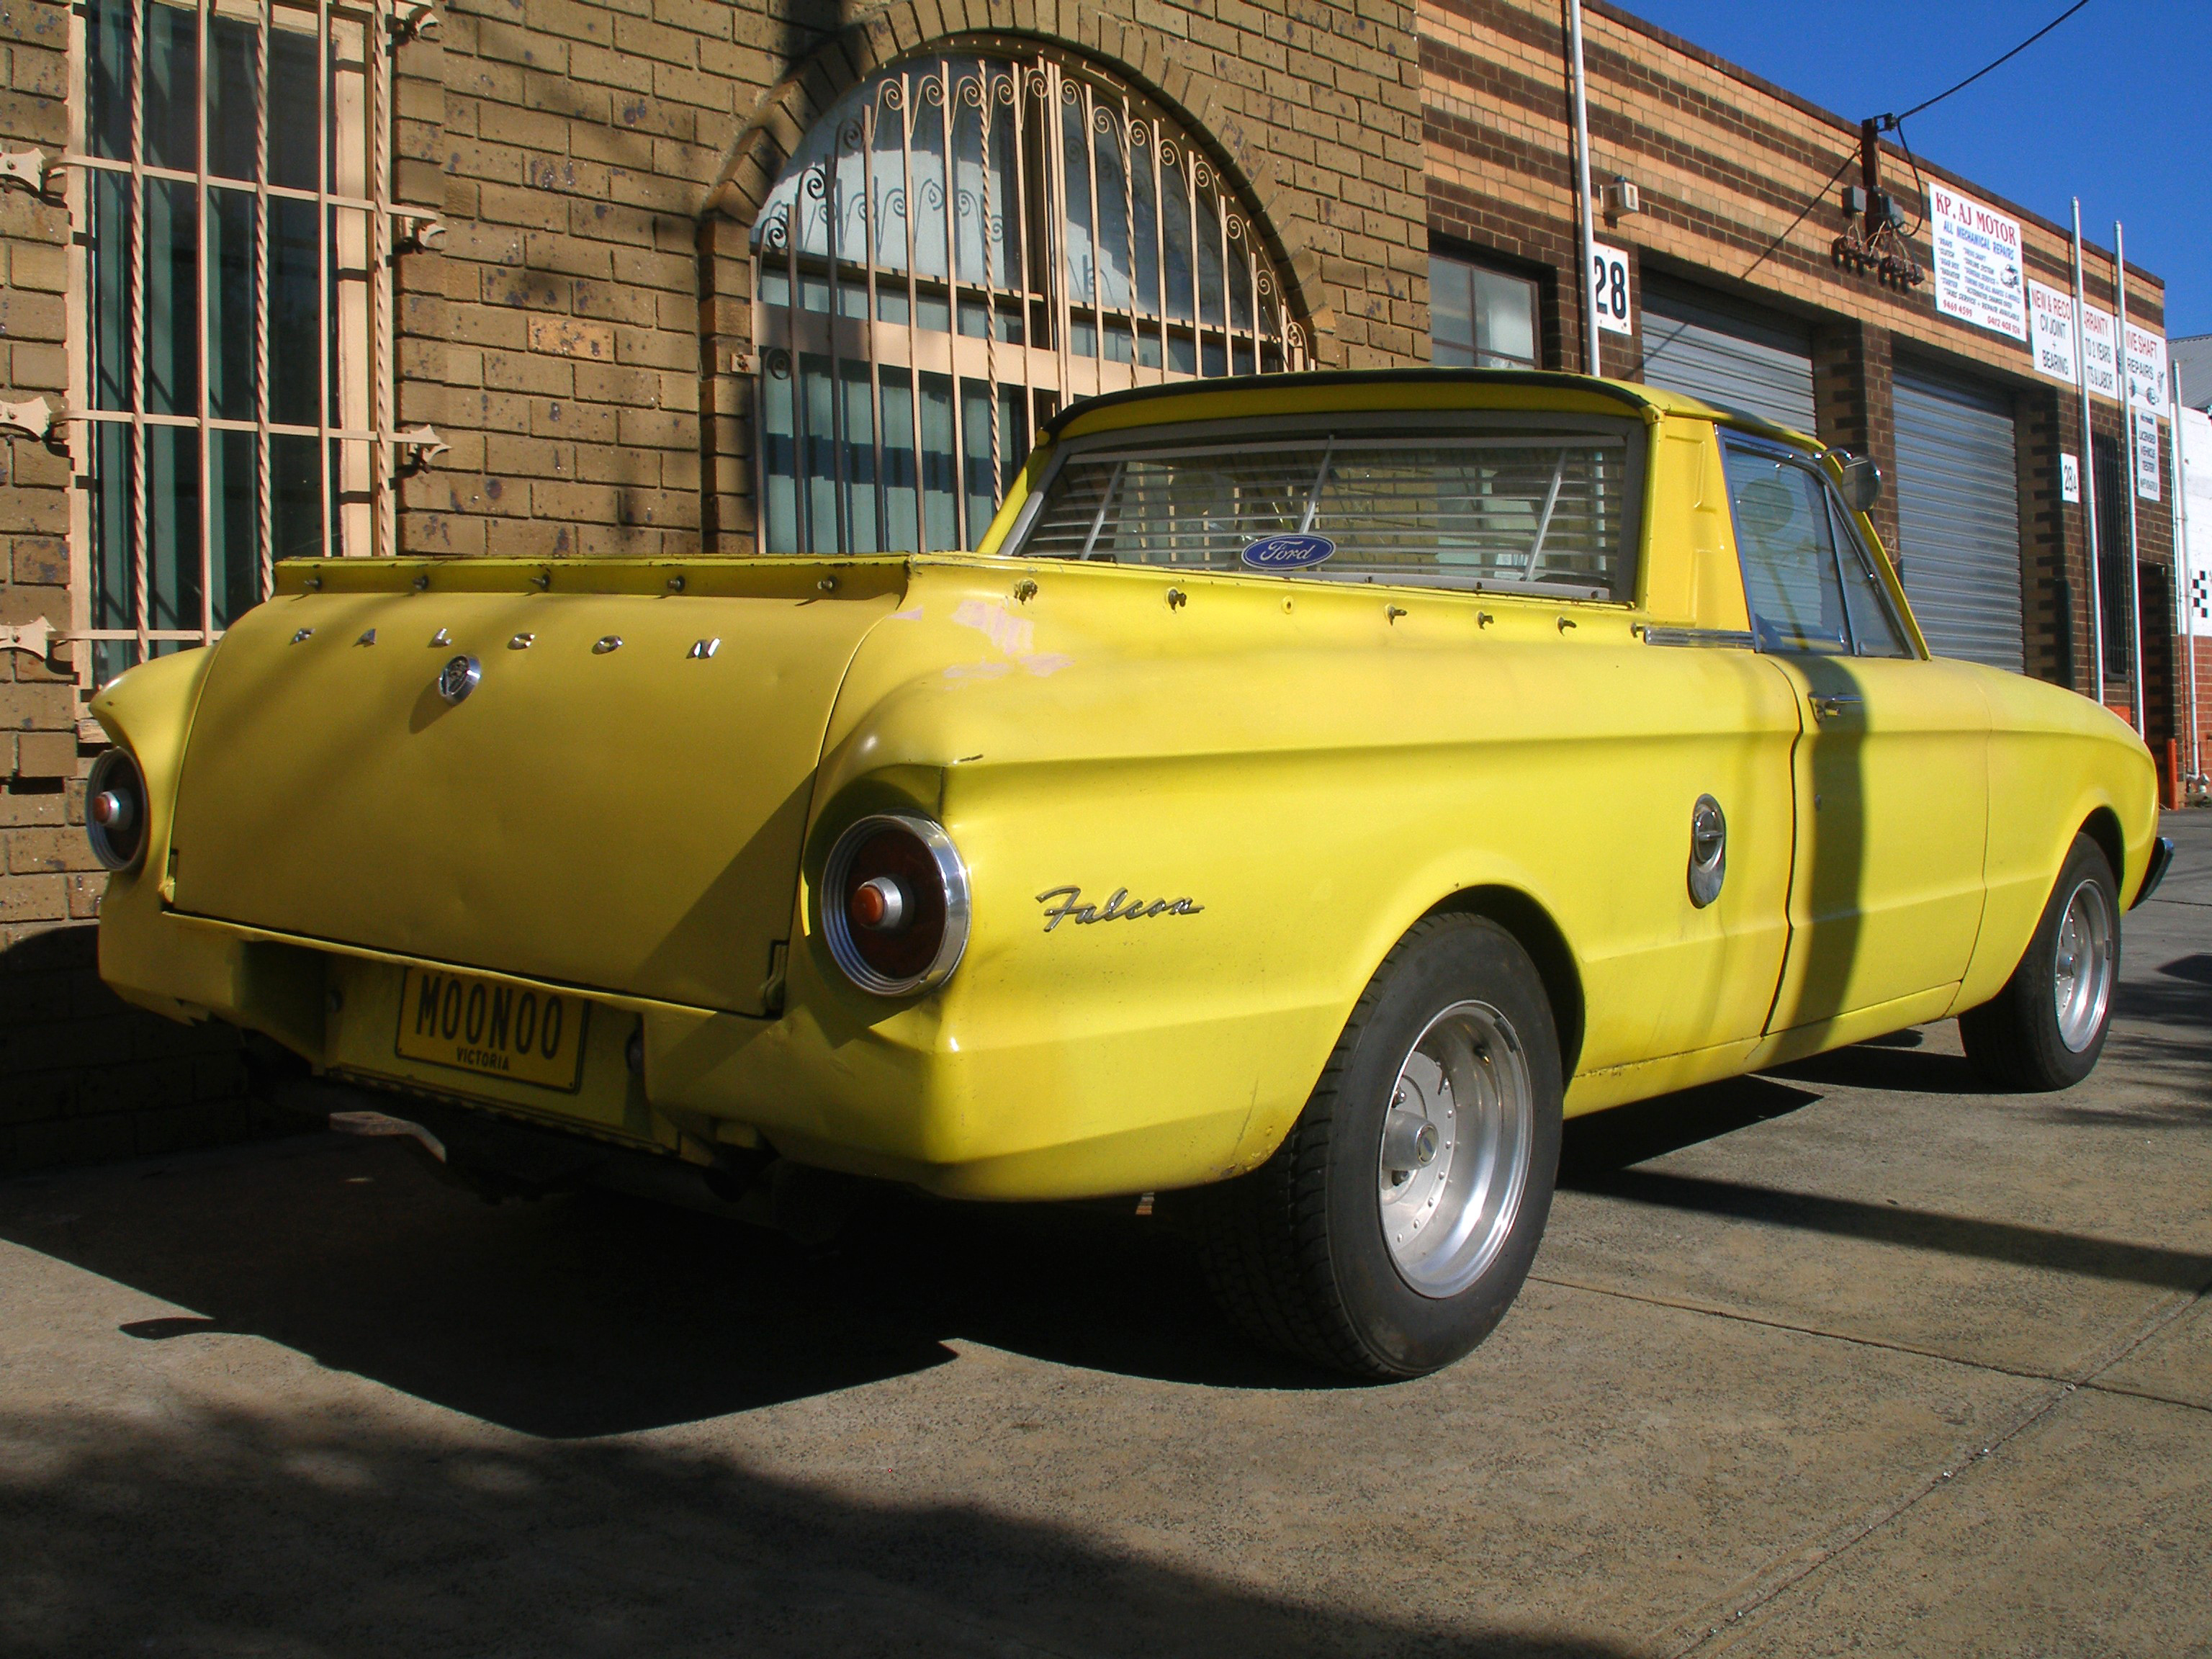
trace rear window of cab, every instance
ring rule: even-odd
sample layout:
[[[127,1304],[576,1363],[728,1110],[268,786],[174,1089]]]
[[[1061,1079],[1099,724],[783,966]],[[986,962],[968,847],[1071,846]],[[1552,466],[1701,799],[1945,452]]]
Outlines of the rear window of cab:
[[[1230,571],[1267,572],[1328,580],[1540,593],[1555,599],[1631,603],[1636,590],[1645,429],[1636,419],[1484,410],[1161,425],[1070,440],[1057,449],[1041,486],[1014,526],[1005,550],[1021,557],[1080,559]]]

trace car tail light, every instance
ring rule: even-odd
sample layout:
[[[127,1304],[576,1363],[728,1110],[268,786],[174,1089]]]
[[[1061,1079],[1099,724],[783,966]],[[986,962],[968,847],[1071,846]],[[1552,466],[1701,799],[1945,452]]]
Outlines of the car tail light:
[[[876,815],[860,819],[844,831],[832,848],[825,870],[820,906],[823,930],[836,964],[858,987],[878,995],[902,995],[933,988],[953,973],[964,949],[969,927],[969,896],[966,871],[943,827],[924,818],[903,815]]]
[[[123,749],[110,749],[100,756],[91,769],[87,794],[87,836],[96,860],[109,871],[125,871],[135,867],[144,855],[147,836],[148,801],[143,773],[133,757]]]

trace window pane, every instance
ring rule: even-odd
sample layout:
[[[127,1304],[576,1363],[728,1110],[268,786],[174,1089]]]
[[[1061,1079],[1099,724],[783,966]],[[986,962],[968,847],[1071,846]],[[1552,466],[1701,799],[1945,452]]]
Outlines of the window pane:
[[[130,0],[94,0],[88,11],[87,40],[88,55],[87,122],[88,146],[93,155],[107,159],[128,161],[131,155],[131,61],[132,54],[132,9]]]
[[[91,627],[100,631],[136,628],[136,595],[131,555],[133,517],[132,428],[118,422],[91,423],[91,462],[88,493],[90,513]],[[95,678],[103,681],[131,662],[127,651],[117,663],[100,668]]]
[[[1433,362],[1441,366],[1468,366],[1474,362],[1474,331],[1469,267],[1460,262],[1432,255],[1431,261],[1431,294]]]
[[[93,408],[129,411],[134,404],[129,355],[131,272],[130,260],[132,182],[128,175],[94,171],[88,179],[92,229],[87,249],[88,283],[91,308],[89,384]]]
[[[1846,653],[1849,643],[1825,493],[1818,478],[1792,463],[1730,446],[1725,459],[1739,553],[1755,635],[1763,648]]]
[[[766,498],[763,505],[767,552],[792,554],[800,550],[802,536],[799,515],[796,392],[788,354],[776,350],[767,355],[762,385],[762,422],[758,441],[762,444]]]
[[[885,368],[881,370],[884,500],[886,514],[886,550],[912,551],[920,550],[918,468],[911,374],[907,369]]]
[[[146,182],[145,276],[146,405],[148,412],[176,415],[198,414],[198,234],[196,186],[181,181],[149,179]]]
[[[256,471],[257,436],[252,432],[212,431],[208,434],[210,445],[210,561],[215,627],[226,629],[261,597]]]
[[[143,0],[145,22],[145,85],[143,90],[143,134],[146,164],[185,171],[198,170],[198,14],[197,9]]]
[[[319,320],[321,276],[321,248],[315,203],[278,198],[270,202],[270,419],[283,424],[317,425],[317,410],[321,373]]]
[[[314,33],[273,27],[270,32],[270,151],[271,182],[276,185],[307,190],[319,188],[318,161],[323,147],[319,140],[320,88]]]
[[[953,389],[950,377],[926,373],[921,376],[921,464],[924,505],[924,551],[956,550],[959,542],[956,497],[957,471],[954,449]]]
[[[1628,507],[1631,434],[1620,432],[1498,433],[1438,442],[1431,438],[1317,435],[1293,443],[1174,449],[1167,446],[1074,456],[1056,471],[1024,553],[1237,568],[1246,546],[1265,537],[1304,531],[1329,538],[1335,550],[1327,562],[1301,573],[1316,577],[1472,587],[1538,587],[1562,597],[1627,599],[1634,591],[1635,563]]]
[[[161,426],[147,428],[148,490],[146,536],[148,573],[149,627],[156,630],[198,629],[204,626],[201,595],[200,539],[201,523],[200,434],[196,428]]]
[[[1865,548],[1841,506],[1831,495],[1829,504],[1837,545],[1839,550],[1843,586],[1855,649],[1860,656],[1907,658],[1914,654],[1892,611],[1889,602],[1874,568],[1870,552]]]
[[[1526,278],[1475,267],[1472,271],[1477,348],[1480,361],[1486,367],[1534,367],[1536,361],[1535,284]]]
[[[211,58],[208,80],[207,130],[210,140],[209,171],[216,176],[247,180],[258,179],[258,90],[256,73],[257,30],[252,24],[238,19],[218,16],[210,18]]]
[[[331,542],[324,511],[322,470],[319,441],[313,437],[278,435],[270,439],[272,497],[272,556],[276,559],[325,555]]]
[[[248,191],[218,188],[209,191],[208,311],[209,396],[210,413],[220,419],[252,419],[256,415],[253,324],[254,274],[253,246],[255,199]]]

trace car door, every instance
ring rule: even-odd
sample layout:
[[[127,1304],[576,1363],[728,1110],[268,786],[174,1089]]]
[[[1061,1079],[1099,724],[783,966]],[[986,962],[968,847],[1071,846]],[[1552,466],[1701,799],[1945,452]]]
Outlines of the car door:
[[[1735,535],[1757,647],[1766,665],[1789,682],[1800,709],[1800,733],[1791,761],[1796,818],[1789,908],[1790,939],[1768,1031],[1803,1028],[1953,985],[1965,973],[1983,908],[1990,713],[1971,666],[1920,657],[1849,516],[1820,471],[1801,453],[1729,434],[1723,447]]]

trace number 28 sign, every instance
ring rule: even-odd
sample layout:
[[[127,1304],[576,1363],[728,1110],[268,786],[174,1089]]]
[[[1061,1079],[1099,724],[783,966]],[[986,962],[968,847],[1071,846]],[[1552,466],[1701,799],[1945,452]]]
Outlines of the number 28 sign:
[[[1627,335],[1635,332],[1631,300],[1629,257],[1624,251],[1593,242],[1590,275],[1599,327],[1604,331]]]

